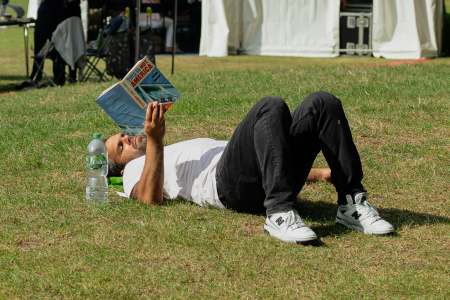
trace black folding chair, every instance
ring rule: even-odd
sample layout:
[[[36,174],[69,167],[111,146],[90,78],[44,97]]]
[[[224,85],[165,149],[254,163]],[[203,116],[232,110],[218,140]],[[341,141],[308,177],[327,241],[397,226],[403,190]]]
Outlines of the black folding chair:
[[[94,48],[88,48],[85,55],[86,60],[85,61],[85,65],[80,77],[80,82],[86,81],[95,76],[101,81],[106,81],[111,79],[109,75],[106,72],[106,67],[101,70],[100,63],[106,64],[106,60],[107,54],[106,48],[110,37],[105,37],[101,43],[95,43],[99,45]]]
[[[113,78],[107,73],[106,60],[109,54],[108,48],[111,42],[112,36],[114,34],[118,31],[123,21],[123,17],[119,16],[114,18],[113,18],[108,26],[106,26],[104,30],[100,30],[98,37],[93,46],[94,47],[88,47],[85,57],[86,58],[85,65],[80,77],[80,82],[86,81],[95,76],[97,77],[99,81],[107,81]]]

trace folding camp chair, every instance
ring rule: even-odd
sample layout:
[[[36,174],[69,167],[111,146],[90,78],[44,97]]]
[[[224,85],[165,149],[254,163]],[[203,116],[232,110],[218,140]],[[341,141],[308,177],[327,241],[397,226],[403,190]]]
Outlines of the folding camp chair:
[[[109,54],[108,48],[111,42],[112,35],[118,32],[122,25],[124,20],[122,16],[117,16],[111,20],[110,24],[106,26],[104,30],[100,30],[96,41],[93,43],[92,47],[88,47],[85,56],[86,56],[86,60],[84,68],[80,77],[80,81],[85,81],[89,80],[92,76],[96,76],[100,81],[106,81],[111,79],[111,77],[107,72],[106,64],[106,60]],[[100,64],[103,64],[103,69],[101,69]]]
[[[64,62],[74,69],[78,66],[82,66],[83,62],[83,58],[86,50],[83,30],[81,20],[79,17],[70,17],[59,24],[53,33],[51,39],[47,41],[37,55],[38,60],[34,61],[40,61],[37,66],[38,70],[42,71],[42,76],[50,85],[55,86],[55,82],[44,72],[44,61],[51,56],[52,51],[56,51]],[[32,80],[36,83],[39,72],[38,71]]]
[[[110,40],[110,36],[104,36],[103,32],[100,32],[94,47],[88,48],[85,54],[86,59],[84,68],[81,73],[80,78],[81,82],[89,80],[94,75],[101,81],[106,81],[110,79],[110,76],[106,72],[106,68],[101,69],[99,65],[102,61],[102,63],[106,64],[105,60],[108,54],[106,50]]]
[[[51,77],[47,75],[44,69],[44,67],[45,59],[49,58],[49,57],[51,53],[54,49],[54,44],[49,40],[47,40],[47,41],[36,56],[35,55],[34,63],[36,66],[37,71],[36,71],[34,76],[31,78],[31,82],[33,82],[37,83],[38,81],[38,76],[42,75],[42,77],[41,81],[47,84],[52,86],[56,86],[55,82],[51,79]]]

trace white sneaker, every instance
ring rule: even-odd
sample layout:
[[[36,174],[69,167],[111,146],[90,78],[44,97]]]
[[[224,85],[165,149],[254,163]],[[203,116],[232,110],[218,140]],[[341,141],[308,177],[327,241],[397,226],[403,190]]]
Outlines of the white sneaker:
[[[302,219],[295,210],[289,210],[291,211],[277,213],[267,216],[264,228],[270,235],[285,242],[298,243],[306,242],[318,239],[317,236],[310,228],[305,225]]]
[[[378,211],[367,202],[367,193],[362,192],[354,195],[354,198],[350,195],[346,195],[347,205],[340,205],[337,211],[336,223],[341,224],[349,228],[369,234],[380,235],[391,233],[395,230],[391,224],[380,217]]]

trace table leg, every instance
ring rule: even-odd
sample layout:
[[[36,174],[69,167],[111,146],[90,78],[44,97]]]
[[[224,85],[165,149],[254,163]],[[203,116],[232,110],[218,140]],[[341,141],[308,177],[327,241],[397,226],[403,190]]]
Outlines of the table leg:
[[[29,75],[29,43],[28,26],[26,25],[23,26],[24,30],[24,35],[25,59],[26,73],[26,77],[30,76]]]

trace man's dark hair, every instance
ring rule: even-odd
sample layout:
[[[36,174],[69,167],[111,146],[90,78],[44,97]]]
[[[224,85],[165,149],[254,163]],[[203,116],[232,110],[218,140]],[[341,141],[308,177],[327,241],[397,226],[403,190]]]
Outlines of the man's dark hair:
[[[108,159],[108,172],[107,177],[118,177],[122,176],[122,172],[125,166],[125,164],[120,164],[110,159]],[[108,137],[109,138],[104,138],[102,139],[105,144],[106,144],[106,141],[110,138]]]
[[[107,176],[110,177],[122,176],[122,173],[121,173],[125,166],[125,164],[120,164],[108,159],[108,172]]]

